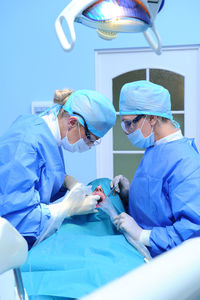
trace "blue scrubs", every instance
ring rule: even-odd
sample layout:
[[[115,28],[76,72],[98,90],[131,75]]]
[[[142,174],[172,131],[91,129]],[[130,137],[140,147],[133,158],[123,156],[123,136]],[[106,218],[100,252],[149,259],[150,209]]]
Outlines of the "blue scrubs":
[[[46,225],[50,217],[48,206],[53,196],[58,192],[64,181],[65,175],[65,170],[62,149],[58,147],[55,139],[47,125],[42,118],[32,115],[25,115],[19,117],[8,130],[0,139],[0,216],[5,218],[26,238],[29,243],[29,248],[39,236],[41,232]]]
[[[155,256],[178,245],[185,240],[195,237],[200,236],[200,156],[192,139],[183,138],[179,140],[173,141],[155,146],[147,149],[134,177],[130,187],[129,202],[129,213],[143,229],[147,229],[151,230],[150,241],[150,251],[152,256]]]

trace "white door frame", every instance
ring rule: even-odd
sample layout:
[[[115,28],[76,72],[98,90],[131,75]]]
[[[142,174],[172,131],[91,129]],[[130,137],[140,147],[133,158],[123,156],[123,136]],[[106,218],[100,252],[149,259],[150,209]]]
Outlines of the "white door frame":
[[[198,144],[200,144],[200,130],[197,125],[199,121],[200,103],[200,93],[198,87],[198,82],[200,79],[200,45],[196,45],[192,46],[163,47],[161,56],[157,56],[151,49],[141,48],[118,49],[98,50],[95,51],[95,76],[96,90],[112,100],[112,79],[121,74],[139,69],[155,68],[168,70],[183,75],[185,78],[185,115],[184,119],[185,129],[185,136],[190,137],[194,137]],[[96,178],[103,177],[113,178],[113,137],[112,130],[110,130],[103,139],[101,144],[96,149]]]

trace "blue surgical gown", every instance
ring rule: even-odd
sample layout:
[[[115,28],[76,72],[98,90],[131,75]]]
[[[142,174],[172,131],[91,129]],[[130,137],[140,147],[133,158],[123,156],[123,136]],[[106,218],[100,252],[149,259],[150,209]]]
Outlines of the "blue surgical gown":
[[[152,230],[150,236],[150,251],[153,257],[178,245],[185,240],[195,237],[200,236],[200,156],[192,139],[184,138],[179,140],[173,141],[148,148],[143,157],[133,179],[130,187],[129,202],[129,213],[143,229]]]
[[[18,117],[8,130],[0,139],[0,215],[8,220],[26,239],[32,243],[37,239],[49,220],[50,216],[48,205],[53,197],[58,192],[64,181],[65,175],[65,170],[62,150],[58,146],[55,139],[47,125],[43,119],[37,116],[31,115],[26,115]]]

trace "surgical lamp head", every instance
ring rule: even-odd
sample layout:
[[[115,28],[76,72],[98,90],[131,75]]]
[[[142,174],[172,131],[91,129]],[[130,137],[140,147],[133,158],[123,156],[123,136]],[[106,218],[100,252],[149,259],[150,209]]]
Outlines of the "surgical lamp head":
[[[118,32],[134,33],[143,32],[146,39],[151,47],[157,54],[161,54],[161,45],[160,38],[155,28],[154,22],[157,14],[162,8],[165,0],[72,0],[66,8],[61,13],[56,20],[55,25],[58,37],[62,45],[65,50],[70,50],[73,48],[76,38],[74,27],[74,21],[93,28],[96,28],[98,33],[101,38],[110,40],[116,37]],[[64,19],[66,20],[71,37],[71,44],[67,39],[63,30],[62,23]],[[148,29],[153,30],[154,38],[148,30]]]

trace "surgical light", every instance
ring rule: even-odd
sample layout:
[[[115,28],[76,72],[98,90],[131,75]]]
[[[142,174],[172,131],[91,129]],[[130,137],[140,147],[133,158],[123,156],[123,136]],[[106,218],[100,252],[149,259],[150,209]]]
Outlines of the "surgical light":
[[[143,32],[146,39],[151,47],[157,54],[161,54],[161,43],[159,35],[156,30],[154,23],[157,14],[162,8],[164,4],[164,0],[72,0],[66,8],[61,13],[56,20],[55,25],[57,34],[62,46],[66,50],[71,50],[75,43],[76,38],[74,26],[74,22],[80,23],[89,27],[96,28],[100,37],[104,39],[112,39],[116,37],[118,32],[133,33]],[[69,30],[71,41],[70,43],[67,39],[63,29],[62,23],[64,19],[66,20]],[[148,29],[152,29],[152,33],[151,33]]]

